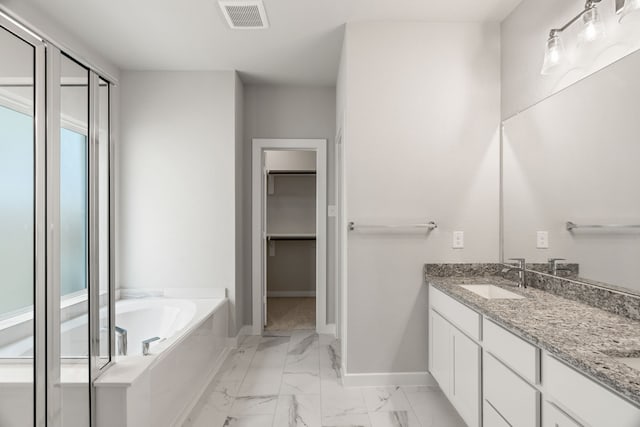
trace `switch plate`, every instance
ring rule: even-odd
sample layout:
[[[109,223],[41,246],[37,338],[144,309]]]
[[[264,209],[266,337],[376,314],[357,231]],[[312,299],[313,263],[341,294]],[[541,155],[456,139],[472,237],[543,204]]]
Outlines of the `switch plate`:
[[[328,205],[328,217],[336,217],[337,215],[337,210],[336,205]]]
[[[464,248],[464,232],[462,231],[454,231],[453,234],[453,245],[452,245],[454,249],[460,249]]]
[[[536,247],[539,249],[548,249],[549,247],[549,239],[548,232],[546,231],[538,231],[536,237]]]

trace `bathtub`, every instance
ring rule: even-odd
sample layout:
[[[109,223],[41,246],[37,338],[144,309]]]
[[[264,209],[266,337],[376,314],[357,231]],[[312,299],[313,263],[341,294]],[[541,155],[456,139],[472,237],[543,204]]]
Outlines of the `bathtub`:
[[[116,356],[114,362],[96,381],[97,427],[121,427],[170,426],[180,424],[219,367],[227,353],[228,302],[224,297],[176,298],[155,296],[140,298],[124,298],[116,302],[116,325],[127,330],[127,356]],[[33,340],[28,336],[17,336],[17,332],[9,331],[0,343],[0,425],[33,425],[32,413],[19,402],[30,402],[33,376],[32,366]],[[70,359],[64,360],[65,355],[87,356],[87,314],[65,319],[61,326],[61,352],[63,356],[61,367],[61,396],[66,408],[79,415],[75,420],[83,420],[88,408],[88,397],[78,391],[86,390],[87,365]],[[142,356],[142,341],[154,337],[160,337],[158,341],[151,344],[149,356]],[[65,420],[65,426],[76,427],[73,419]],[[30,330],[22,325],[16,325],[20,329]],[[101,339],[106,342],[106,335]]]
[[[127,331],[128,352],[126,356],[117,356],[114,364],[96,381],[97,427],[157,427],[181,425],[224,360],[228,352],[227,343],[228,301],[223,298],[178,299],[153,297],[119,300],[116,306],[116,325]],[[150,355],[142,356],[142,341],[154,337],[161,338],[150,345]]]
[[[197,314],[197,305],[194,301],[181,299],[157,298],[146,298],[142,299],[127,299],[119,300],[116,305],[116,326],[122,328],[127,331],[127,355],[142,355],[142,341],[154,337],[160,338],[160,340],[151,344],[151,351],[156,353],[160,352],[170,344],[173,338],[178,338],[180,334],[189,324]],[[218,306],[218,300],[212,300],[211,305]],[[118,345],[115,353],[120,354]]]

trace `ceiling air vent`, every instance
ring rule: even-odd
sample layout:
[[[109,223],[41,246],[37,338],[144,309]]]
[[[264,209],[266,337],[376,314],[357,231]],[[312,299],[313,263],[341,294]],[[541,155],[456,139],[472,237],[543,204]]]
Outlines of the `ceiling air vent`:
[[[234,0],[227,1],[223,0],[219,2],[222,11],[229,25],[233,29],[264,29],[269,27],[269,26],[264,6],[261,0],[250,0],[248,1]]]

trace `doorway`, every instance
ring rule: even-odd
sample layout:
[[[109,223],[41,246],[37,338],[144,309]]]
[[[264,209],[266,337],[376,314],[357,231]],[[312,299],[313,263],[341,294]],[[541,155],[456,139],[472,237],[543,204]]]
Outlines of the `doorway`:
[[[258,335],[265,331],[317,330],[322,332],[326,326],[326,140],[274,139],[253,139],[252,224],[252,248],[253,332]]]

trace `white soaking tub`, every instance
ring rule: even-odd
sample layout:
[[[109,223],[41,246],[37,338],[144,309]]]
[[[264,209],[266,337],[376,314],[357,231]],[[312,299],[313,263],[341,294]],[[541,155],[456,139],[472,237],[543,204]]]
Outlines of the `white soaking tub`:
[[[159,298],[130,299],[118,300],[116,306],[116,326],[127,331],[127,355],[142,355],[142,341],[154,337],[160,338],[160,340],[150,344],[151,351],[156,353],[167,347],[173,338],[177,338],[193,319],[196,314],[197,307],[194,301],[181,299]],[[116,351],[118,354],[118,346]]]
[[[127,330],[128,352],[127,356],[117,356],[115,362],[96,382],[97,410],[97,427],[158,427],[178,425],[185,419],[226,356],[227,352],[228,303],[226,298],[177,299],[160,297],[121,299],[116,303],[116,325]],[[154,337],[161,338],[150,345],[150,355],[142,356],[142,341]]]
[[[127,330],[128,356],[116,356],[113,365],[106,370],[96,382],[97,412],[97,427],[157,427],[179,424],[189,411],[227,354],[228,303],[223,290],[217,293],[194,294],[197,298],[177,298],[156,296],[173,294],[165,291],[155,292],[153,297],[119,299],[116,303],[116,325]],[[0,328],[0,427],[33,425],[33,414],[30,405],[33,387],[33,367],[31,358],[33,354],[32,321],[28,319],[22,321],[12,321],[9,327]],[[73,309],[64,309],[61,330],[61,396],[65,404],[65,413],[78,415],[64,420],[65,427],[86,427],[83,421],[88,415],[87,381],[89,376],[87,363],[74,363],[73,357],[64,356],[87,357],[87,316]],[[160,337],[158,341],[151,343],[149,356],[142,356],[142,341],[154,337]]]

